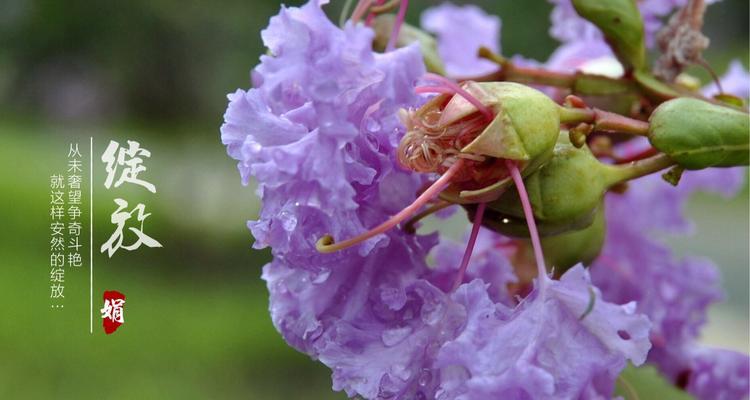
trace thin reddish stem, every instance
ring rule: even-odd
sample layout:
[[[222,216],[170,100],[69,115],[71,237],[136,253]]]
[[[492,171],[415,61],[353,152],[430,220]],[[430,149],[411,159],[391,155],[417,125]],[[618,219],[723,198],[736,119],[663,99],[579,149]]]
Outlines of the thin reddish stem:
[[[377,227],[355,237],[336,243],[330,235],[323,236],[316,244],[317,250],[322,253],[330,253],[345,249],[389,230],[413,215],[423,206],[435,197],[450,184],[452,179],[463,166],[464,160],[459,158],[447,171],[426,190],[411,204],[389,219]]]
[[[442,76],[431,73],[424,74],[425,79],[439,83],[443,86],[452,89],[454,92],[462,97],[478,109],[485,117],[489,121],[494,118],[494,114],[491,108],[488,107],[483,104],[479,100],[462,88],[456,83]]]
[[[512,178],[517,189],[527,223],[535,256],[538,272],[539,289],[540,295],[544,295],[547,278],[547,273],[540,239],[534,217],[532,208],[524,182],[516,163],[511,160],[506,160],[506,166],[510,172]]]
[[[369,8],[373,0],[360,0],[354,10],[350,18],[353,23],[359,22]]]
[[[375,13],[371,12],[367,15],[365,23],[366,26],[372,26],[372,23],[376,15]],[[376,6],[382,5],[387,0],[376,0],[375,3]]]
[[[401,0],[399,5],[399,9],[394,23],[393,29],[386,48],[386,52],[389,52],[395,49],[397,39],[404,21],[406,12],[409,2],[408,0]]]
[[[614,161],[618,164],[623,164],[641,160],[658,154],[658,150],[650,146],[649,148],[625,157],[616,157]]]
[[[452,289],[453,292],[460,286],[463,281],[475,244],[481,225],[483,219],[483,215],[487,204],[483,202],[478,204],[473,223],[473,225],[467,245]]]

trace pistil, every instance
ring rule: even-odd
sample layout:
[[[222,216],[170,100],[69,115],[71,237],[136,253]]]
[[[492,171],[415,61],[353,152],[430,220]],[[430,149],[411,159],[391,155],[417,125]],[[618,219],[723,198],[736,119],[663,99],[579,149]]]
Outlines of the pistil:
[[[457,159],[443,175],[437,180],[412,203],[401,211],[378,226],[364,233],[352,238],[336,243],[331,235],[326,235],[319,239],[316,245],[316,249],[322,253],[331,253],[345,249],[360,243],[379,234],[386,232],[413,215],[422,207],[437,196],[443,190],[449,185],[456,174],[463,167],[464,159]]]

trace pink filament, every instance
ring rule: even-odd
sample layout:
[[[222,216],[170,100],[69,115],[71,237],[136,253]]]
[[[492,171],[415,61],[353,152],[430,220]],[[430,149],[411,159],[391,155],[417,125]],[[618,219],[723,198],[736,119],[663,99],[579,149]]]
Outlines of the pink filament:
[[[484,212],[486,207],[486,203],[479,203],[475,215],[472,229],[458,273],[452,289],[453,292],[460,286],[463,281],[475,244],[479,231],[483,217]]]
[[[419,94],[438,93],[449,94],[454,95],[455,91],[450,88],[442,86],[419,86],[415,88],[415,93]]]
[[[511,160],[506,160],[506,166],[510,172],[513,180],[517,189],[527,223],[535,256],[538,272],[538,277],[540,294],[543,294],[546,283],[547,273],[541,244],[533,213],[529,198],[520,172],[515,162]]]
[[[368,26],[372,26],[372,23],[375,17],[375,14],[371,12],[372,13],[369,13],[366,19],[365,25]],[[387,0],[376,0],[375,3],[375,5],[381,5]]]
[[[409,1],[407,0],[401,0],[396,18],[390,38],[386,47],[386,52],[389,52],[395,49],[397,39],[401,28],[405,18],[406,11],[408,7]]]
[[[354,10],[350,18],[352,22],[356,24],[362,18],[364,14],[369,8],[373,0],[360,0]]]
[[[493,111],[488,107],[484,105],[472,95],[451,80],[439,75],[431,73],[424,74],[425,79],[439,83],[444,87],[450,88],[455,93],[461,96],[479,110],[485,117],[489,121],[493,119],[494,117]]]
[[[426,190],[411,204],[392,217],[375,228],[362,234],[344,241],[323,246],[317,249],[322,252],[332,252],[344,249],[350,247],[389,230],[397,225],[404,220],[410,217],[429,201],[438,196],[443,189],[448,186],[455,175],[463,166],[463,159],[458,159],[447,171]]]

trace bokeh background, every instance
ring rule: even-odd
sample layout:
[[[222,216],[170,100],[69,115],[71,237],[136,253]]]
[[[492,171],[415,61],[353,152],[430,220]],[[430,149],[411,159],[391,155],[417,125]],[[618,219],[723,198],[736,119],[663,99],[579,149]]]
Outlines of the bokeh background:
[[[331,392],[329,370],[286,346],[269,321],[266,287],[260,279],[260,268],[270,259],[269,251],[255,251],[244,221],[255,217],[259,205],[252,186],[242,187],[234,161],[228,158],[218,136],[228,92],[249,86],[249,73],[263,51],[259,33],[280,7],[278,0],[223,0],[214,2],[157,0],[106,1],[0,0],[0,208],[0,399],[166,399],[345,399],[345,395]],[[49,296],[49,174],[64,172],[68,143],[77,142],[87,151],[89,138],[94,137],[94,243],[97,249],[114,230],[109,221],[116,197],[144,203],[151,214],[144,229],[165,246],[161,249],[120,250],[110,259],[95,251],[94,334],[89,334],[88,267],[67,270],[64,309],[52,311]],[[696,220],[697,233],[689,238],[668,239],[681,254],[706,255],[721,267],[727,293],[726,301],[712,309],[704,342],[748,351],[748,189],[731,201],[709,195],[698,195],[687,209]],[[474,1],[502,18],[503,52],[545,60],[557,44],[547,36],[549,5],[543,0],[514,1]],[[725,0],[709,8],[706,31],[713,43],[706,57],[720,74],[733,57],[748,62],[748,1]],[[98,160],[110,139],[123,143],[135,139],[153,153],[142,176],[158,186],[156,195],[136,187],[104,190],[104,165]],[[104,336],[99,315],[103,290],[121,290],[127,296],[125,325],[114,335]],[[647,368],[625,373],[643,398],[683,398]],[[414,24],[431,1],[413,1],[407,18]],[[334,0],[327,10],[337,20],[343,0]],[[459,233],[466,224],[454,217],[448,230]],[[707,73],[694,68],[693,73],[706,81]]]

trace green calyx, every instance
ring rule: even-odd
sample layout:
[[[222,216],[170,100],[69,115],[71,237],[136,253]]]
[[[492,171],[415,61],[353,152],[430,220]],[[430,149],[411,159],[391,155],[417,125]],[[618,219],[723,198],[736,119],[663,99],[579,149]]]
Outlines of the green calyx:
[[[649,120],[650,125],[648,137],[653,147],[668,156],[680,166],[690,170],[719,167],[745,166],[749,164],[750,144],[750,117],[747,113],[728,107],[690,98],[678,98],[661,104],[653,113]]]
[[[604,243],[606,228],[604,207],[603,202],[596,209],[592,223],[586,228],[546,237],[541,239],[541,243],[543,247],[545,259],[548,264],[553,267],[557,276],[559,276],[570,268],[579,263],[589,265],[599,254]]]
[[[514,160],[520,164],[523,175],[527,175],[542,166],[551,156],[560,128],[559,107],[548,97],[537,90],[524,85],[510,82],[499,82],[481,83],[469,82],[464,85],[464,89],[494,111],[495,117],[475,139],[461,149],[462,153],[501,159]],[[450,188],[441,196],[447,200],[457,203],[470,203],[491,201],[499,197],[512,183],[510,177],[506,177],[478,190],[462,190],[458,188]],[[475,113],[477,109],[461,96],[454,96],[445,107],[440,120],[440,124],[448,125]]]
[[[593,223],[598,209],[606,192],[612,187],[623,182],[668,168],[675,163],[668,157],[660,155],[625,165],[611,165],[602,163],[596,159],[586,145],[578,149],[571,143],[567,132],[561,132],[550,160],[524,179],[540,235],[544,237],[558,235],[587,228]],[[528,237],[529,235],[518,193],[515,187],[510,187],[496,200],[488,203],[485,221],[485,225],[505,235],[517,237]]]
[[[579,15],[596,25],[602,32],[619,59],[626,67],[631,66],[638,71],[646,69],[646,58],[643,21],[635,0],[573,0],[574,7]]]
[[[595,211],[608,187],[613,183],[609,173],[609,167],[599,162],[585,145],[579,149],[570,143],[567,132],[559,135],[551,160],[538,170],[524,179],[541,236],[550,236],[587,227],[593,222]],[[496,212],[501,223],[498,227],[501,232],[513,236],[529,236],[523,217],[523,211],[517,191],[513,188],[507,191],[496,200],[488,205],[488,209]]]
[[[579,263],[586,265],[590,264],[599,254],[603,245],[606,233],[604,208],[603,201],[594,210],[592,221],[587,226],[557,234],[544,236],[541,240],[546,264],[553,269],[558,276]],[[528,234],[525,221],[521,219],[509,217],[503,217],[497,213],[487,209],[483,222],[484,226],[509,236],[516,237],[523,241],[530,242],[527,238]],[[464,205],[472,219],[477,205]],[[529,252],[528,256],[533,257],[530,243],[522,248]]]
[[[396,47],[404,47],[414,43],[419,43],[420,48],[427,70],[436,74],[445,75],[445,70],[443,62],[438,52],[437,46],[437,42],[434,37],[418,28],[408,24],[404,23],[401,27],[396,43]],[[394,14],[381,14],[374,19],[372,27],[375,32],[375,39],[372,47],[378,51],[384,51],[392,32],[395,19]]]

